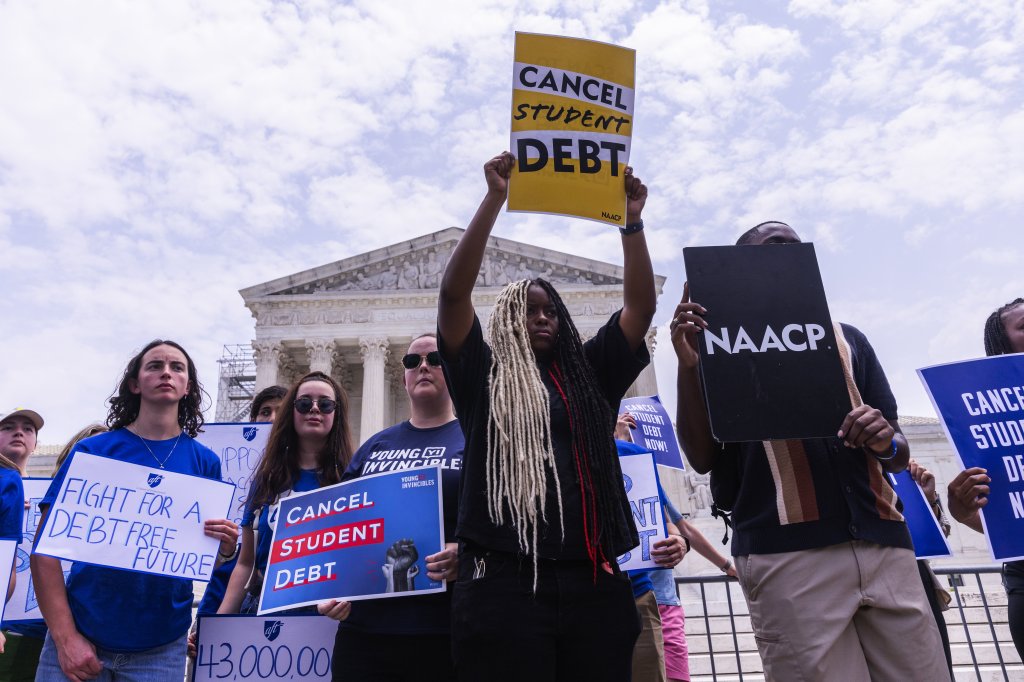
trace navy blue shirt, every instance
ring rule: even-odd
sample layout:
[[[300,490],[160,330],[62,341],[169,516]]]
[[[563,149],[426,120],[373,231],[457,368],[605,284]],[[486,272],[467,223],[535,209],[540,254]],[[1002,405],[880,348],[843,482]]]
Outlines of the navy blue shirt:
[[[92,642],[106,649],[121,652],[143,651],[167,644],[183,636],[189,627],[193,597],[191,580],[142,573],[75,562],[68,577],[66,593],[77,630]],[[83,439],[74,450],[147,467],[154,467],[167,456],[164,468],[169,471],[221,480],[220,461],[213,451],[183,433],[175,448],[175,439],[143,442],[139,436],[123,428]],[[69,458],[57,474],[40,504],[41,509],[50,507],[56,499],[73,458]]]
[[[344,477],[345,480],[378,473],[441,465],[445,542],[454,542],[464,443],[463,433],[457,419],[441,426],[430,428],[416,428],[407,421],[384,430],[373,436],[358,449]],[[450,631],[451,585],[447,591],[415,596],[356,601],[352,603],[351,614],[340,626],[370,633],[413,634],[446,634]]]

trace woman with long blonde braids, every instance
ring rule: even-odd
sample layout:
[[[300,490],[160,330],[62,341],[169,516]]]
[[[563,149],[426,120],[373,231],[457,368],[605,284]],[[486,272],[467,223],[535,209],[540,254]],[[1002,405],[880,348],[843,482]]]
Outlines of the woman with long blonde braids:
[[[514,157],[506,152],[490,160],[484,168],[488,191],[446,266],[439,297],[438,340],[449,388],[466,440],[457,535],[460,542],[458,577],[453,593],[452,638],[456,669],[461,680],[629,680],[632,648],[640,628],[629,580],[618,569],[615,558],[638,544],[611,435],[620,399],[650,360],[645,340],[656,306],[654,278],[640,215],[648,192],[628,167],[623,174],[627,198],[627,227],[621,230],[624,259],[624,305],[591,340],[583,343],[563,302],[551,284],[541,279],[512,282],[498,295],[485,338],[471,298],[492,227],[505,200]]]

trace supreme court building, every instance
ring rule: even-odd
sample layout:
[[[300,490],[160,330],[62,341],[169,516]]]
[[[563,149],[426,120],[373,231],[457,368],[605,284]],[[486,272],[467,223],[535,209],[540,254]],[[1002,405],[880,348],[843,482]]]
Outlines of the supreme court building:
[[[317,370],[333,375],[346,390],[350,401],[350,418],[355,446],[378,431],[409,417],[401,360],[412,338],[436,330],[437,296],[444,267],[464,230],[454,227],[243,289],[239,292],[255,319],[255,337],[250,350],[241,345],[222,359],[216,421],[237,421],[245,418],[250,398],[260,389],[277,383],[286,387],[307,372]],[[474,304],[484,326],[499,292],[508,282],[541,276],[556,285],[583,339],[593,336],[623,301],[623,267],[491,236],[474,293]],[[653,365],[645,369],[627,395],[652,395],[658,392]],[[654,352],[655,328],[647,336],[648,347]],[[658,276],[656,282],[659,296],[666,278]]]

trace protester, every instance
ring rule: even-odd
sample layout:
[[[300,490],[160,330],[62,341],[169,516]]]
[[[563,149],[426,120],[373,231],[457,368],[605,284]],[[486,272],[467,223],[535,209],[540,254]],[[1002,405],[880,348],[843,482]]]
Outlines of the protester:
[[[62,448],[55,461],[51,476],[56,476],[66,460],[74,450],[76,445],[81,441],[109,430],[107,426],[97,423],[93,423],[85,427],[75,434]]]
[[[654,279],[640,215],[648,192],[628,167],[624,173],[627,225],[621,232],[624,257],[624,307],[584,344],[555,288],[542,279],[513,282],[501,291],[494,303],[486,340],[473,306],[472,294],[494,222],[505,200],[514,157],[506,152],[490,160],[484,168],[488,191],[446,266],[439,297],[438,336],[449,389],[467,442],[457,532],[460,541],[459,574],[453,594],[453,648],[458,676],[464,680],[580,679],[627,680],[639,622],[628,579],[617,570],[616,557],[638,544],[610,428],[623,395],[650,360],[645,340],[656,305]]]
[[[464,440],[443,375],[435,335],[416,337],[403,357],[404,383],[410,406],[410,419],[371,436],[356,452],[344,478],[349,480],[363,475],[423,466],[441,465],[445,544],[443,550],[425,557],[427,577],[432,580],[454,581],[457,571],[457,548],[455,534]],[[353,602],[350,615],[340,623],[333,655],[333,679],[349,682],[411,682],[422,679],[426,670],[431,680],[456,680],[451,654],[451,595],[449,591],[406,598],[377,599]],[[410,666],[409,660],[416,660],[418,665]]]
[[[685,616],[672,572],[662,571],[652,573],[652,580],[661,618],[664,643],[666,673],[669,682],[689,682],[688,651],[685,634]],[[737,574],[731,560],[719,553],[698,528],[684,519],[669,499],[665,507],[666,513],[692,548],[730,577],[735,578]]]
[[[665,650],[661,617],[654,589],[654,576],[659,575],[671,575],[671,569],[678,565],[689,549],[689,545],[664,512],[667,538],[656,542],[651,546],[651,556],[662,569],[634,570],[628,572],[638,613],[641,621],[641,631],[633,649],[631,681],[636,682],[666,682]],[[620,457],[650,452],[632,442],[630,431],[636,428],[636,421],[628,411],[618,415],[614,432],[616,449]],[[668,502],[667,497],[659,482],[658,490],[663,509]]]
[[[952,599],[947,587],[941,583],[930,566],[929,562],[923,559],[917,559],[919,573],[931,611],[939,632],[950,676],[954,677],[952,658],[947,626],[942,612],[948,609]],[[945,537],[949,537],[951,526],[942,508],[934,476],[928,469],[912,458],[908,461],[908,470],[916,484],[920,487]]]
[[[154,575],[75,562],[66,583],[59,558],[32,554],[31,565],[36,594],[48,628],[37,672],[39,682],[98,679],[128,682],[179,682],[193,595],[191,580]],[[75,451],[173,472],[220,480],[220,463],[213,452],[193,439],[203,424],[201,409],[202,390],[193,361],[181,346],[171,341],[153,340],[130,360],[111,403],[106,423],[111,430],[81,441]],[[237,526],[225,518],[204,521],[205,534],[220,541],[219,558],[231,555],[237,540]],[[42,528],[73,461],[72,457],[61,467],[40,504]]]
[[[21,542],[24,518],[24,494],[21,478],[25,462],[35,448],[37,431],[43,427],[43,419],[33,410],[17,409],[0,419],[0,539]],[[22,649],[16,635],[5,630],[0,632],[0,669],[16,671],[22,668],[30,653]],[[9,601],[15,586],[17,557],[16,555],[4,599]]]
[[[0,457],[0,465],[5,469],[15,469],[23,474],[25,470],[28,458],[35,449],[37,442],[37,435],[44,423],[42,417],[35,411],[22,408],[18,408],[0,418]]]
[[[243,533],[240,552],[218,613],[256,614],[280,501],[295,492],[303,492],[338,483],[352,456],[351,436],[349,427],[347,394],[333,378],[315,370],[303,376],[288,391],[277,414],[262,458],[251,478],[248,497],[241,524]],[[337,616],[348,614],[349,602],[332,602],[323,608],[325,615]]]
[[[6,652],[0,658],[0,680],[7,682],[32,682],[35,678],[39,660],[46,632],[45,620],[41,619],[4,624],[3,634],[7,640]],[[63,463],[79,441],[108,430],[106,426],[99,424],[91,424],[78,432],[64,445],[56,460],[51,476],[56,475]],[[26,496],[25,508],[27,515],[32,513]],[[21,564],[21,570],[29,570],[27,564]]]
[[[287,389],[278,385],[273,385],[263,389],[254,397],[250,407],[250,422],[274,422],[277,414],[287,393]]]
[[[237,562],[237,556],[217,566],[212,575],[197,610],[197,616],[210,615],[217,613],[224,596],[231,575]],[[275,385],[263,389],[254,397],[250,409],[250,422],[272,422],[288,389]]]
[[[972,467],[959,473],[947,486],[948,508],[954,519],[980,533],[985,533],[979,510],[987,504],[991,480],[984,468]],[[984,341],[986,356],[992,356],[1013,353],[1024,353],[1024,298],[1017,298],[991,313],[985,322]],[[1024,559],[1003,563],[1003,582],[1008,598],[1008,622],[1011,635],[1018,654],[1024,659]]]
[[[917,572],[911,538],[883,473],[904,470],[910,450],[897,422],[896,403],[878,360],[863,333],[848,325],[836,326],[838,345],[853,409],[838,426],[835,438],[721,444],[714,439],[701,387],[697,336],[706,326],[703,305],[691,300],[686,286],[670,325],[673,345],[679,361],[677,428],[684,451],[696,472],[712,472],[712,488],[717,507],[731,509],[734,532],[732,549],[767,680],[822,679],[949,679],[938,633],[920,581],[904,579]],[[760,224],[740,237],[738,245],[791,244],[801,240],[787,224],[772,222]]]

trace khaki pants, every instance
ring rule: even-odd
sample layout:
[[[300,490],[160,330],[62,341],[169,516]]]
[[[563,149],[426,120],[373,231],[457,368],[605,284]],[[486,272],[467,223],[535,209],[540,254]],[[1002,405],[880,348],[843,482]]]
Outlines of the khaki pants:
[[[938,630],[928,605],[912,551],[855,541],[817,549],[773,554],[738,556],[735,560],[740,584],[748,604],[755,636],[767,680],[779,682],[821,681],[936,682],[950,680]]]
[[[636,604],[640,619],[642,629],[634,647],[632,661],[632,682],[666,682],[666,672],[664,654],[664,647],[661,618],[653,589],[636,598]]]

